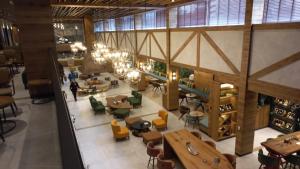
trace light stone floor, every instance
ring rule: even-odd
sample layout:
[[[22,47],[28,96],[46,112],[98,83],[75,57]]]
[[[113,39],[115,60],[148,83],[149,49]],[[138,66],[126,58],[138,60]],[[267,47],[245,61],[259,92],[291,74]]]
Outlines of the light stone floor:
[[[68,96],[67,101],[70,112],[76,119],[74,124],[75,132],[84,163],[89,169],[145,169],[147,164],[148,157],[146,153],[146,147],[140,138],[136,137],[130,134],[130,140],[120,141],[117,142],[113,139],[110,122],[114,117],[108,113],[104,114],[94,114],[89,103],[88,96],[79,98],[77,102],[75,102],[69,90],[69,83],[67,82],[63,88]],[[237,162],[237,169],[252,169],[259,168],[259,164],[257,160],[257,150],[260,146],[260,143],[270,137],[275,137],[281,133],[269,128],[266,128],[255,131],[254,152],[242,157],[238,157]],[[149,88],[143,92],[143,102],[141,107],[137,109],[133,109],[131,116],[140,116],[144,119],[150,121],[157,117],[156,111],[164,108],[161,105],[161,95],[159,92],[155,93]],[[121,94],[129,96],[132,89],[128,84],[120,81],[120,87],[116,88],[95,96],[96,98],[106,104],[105,97],[108,96],[113,96]],[[235,138],[231,138],[226,140],[217,142],[217,149],[223,153],[234,153],[235,142]],[[184,128],[184,122],[172,113],[169,113],[168,128],[167,132],[168,132]],[[102,81],[104,76],[109,76],[113,79],[115,78],[110,74],[103,73],[100,78]],[[211,140],[208,136],[202,133],[203,140]],[[183,168],[176,159],[176,168]],[[124,121],[120,121],[120,125],[125,125]],[[82,85],[82,81],[79,80],[79,84]]]
[[[16,128],[11,132],[5,135],[6,142],[4,143],[0,142],[0,169],[62,169],[60,155],[60,151],[57,128],[55,102],[39,105],[33,105],[30,98],[27,90],[24,90],[24,87],[21,81],[21,74],[17,74],[14,78],[16,89],[16,93],[14,96],[18,109],[17,117],[12,116],[10,108],[5,109],[10,120],[16,120]]]

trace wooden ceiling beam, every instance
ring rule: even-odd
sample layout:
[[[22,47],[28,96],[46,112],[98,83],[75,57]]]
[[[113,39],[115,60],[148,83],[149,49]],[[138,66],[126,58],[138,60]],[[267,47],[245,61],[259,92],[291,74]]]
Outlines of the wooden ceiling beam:
[[[126,6],[122,5],[118,6],[119,5],[113,5],[101,3],[74,3],[66,2],[63,2],[59,3],[52,3],[51,6],[53,7],[57,7],[74,8],[91,8],[114,9],[163,9],[166,7],[164,6],[154,6],[146,5],[148,6],[136,5],[130,5]]]

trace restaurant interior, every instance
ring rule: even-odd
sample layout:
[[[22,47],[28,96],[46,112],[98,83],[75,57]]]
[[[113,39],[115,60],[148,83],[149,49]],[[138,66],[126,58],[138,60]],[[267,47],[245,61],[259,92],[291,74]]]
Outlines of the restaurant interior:
[[[300,169],[300,0],[131,0],[38,0],[0,0],[0,109],[0,168],[9,169],[164,169]]]

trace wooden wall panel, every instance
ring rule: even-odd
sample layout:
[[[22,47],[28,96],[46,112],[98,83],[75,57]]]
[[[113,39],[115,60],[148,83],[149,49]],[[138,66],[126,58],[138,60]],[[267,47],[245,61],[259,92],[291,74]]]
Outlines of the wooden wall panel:
[[[170,35],[170,54],[171,58],[172,58],[184,43],[192,34],[194,32],[190,31],[183,31],[185,32],[181,31],[183,32],[171,32]]]
[[[184,48],[176,58],[173,62],[180,63],[192,66],[197,66],[197,36],[194,36],[187,46]]]
[[[233,72],[226,63],[225,63],[214,49],[207,41],[203,36],[201,36],[200,45],[200,68],[203,68],[212,70],[222,72],[233,74]]]
[[[268,74],[258,79],[262,81],[263,81],[280,85],[297,89],[300,89],[300,74],[299,76],[300,70],[300,60],[297,61],[289,65]]]
[[[240,72],[241,68],[240,66],[241,64],[242,49],[243,35],[243,31],[207,31],[206,33],[211,37],[218,46],[226,55],[229,59],[235,66]]]
[[[51,8],[47,4],[48,0],[38,1],[29,0],[25,2],[20,0],[16,0],[15,3],[16,15],[16,22],[20,31],[19,33],[20,37],[20,44],[22,52],[24,58],[24,62],[27,74],[28,80],[36,79],[49,78],[51,79],[51,65],[49,65],[51,57],[50,54],[50,49],[55,52],[55,43],[53,27],[51,19]]]
[[[275,63],[295,53],[300,51],[300,29],[270,29],[266,30],[256,30],[253,32],[253,36],[251,56],[250,75],[254,74],[256,72],[261,70],[266,67]]]

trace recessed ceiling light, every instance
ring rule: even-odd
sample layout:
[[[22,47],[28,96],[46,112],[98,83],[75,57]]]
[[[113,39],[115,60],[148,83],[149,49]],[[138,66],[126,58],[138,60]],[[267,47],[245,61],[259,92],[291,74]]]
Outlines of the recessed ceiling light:
[[[173,2],[175,2],[175,0],[170,0]]]

